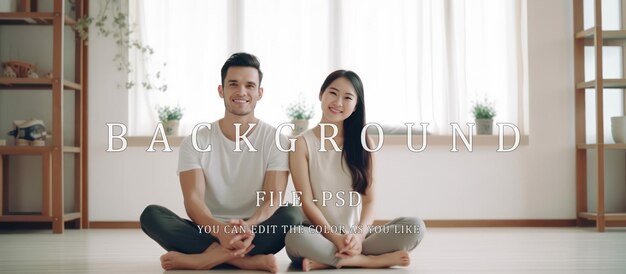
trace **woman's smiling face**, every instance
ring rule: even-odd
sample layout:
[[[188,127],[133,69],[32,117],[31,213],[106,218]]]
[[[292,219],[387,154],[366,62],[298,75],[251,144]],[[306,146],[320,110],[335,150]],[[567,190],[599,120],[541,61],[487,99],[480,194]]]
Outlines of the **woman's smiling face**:
[[[346,119],[354,112],[357,102],[357,94],[351,82],[346,77],[340,77],[333,81],[324,91],[320,98],[323,116],[322,120],[323,122],[338,123]]]

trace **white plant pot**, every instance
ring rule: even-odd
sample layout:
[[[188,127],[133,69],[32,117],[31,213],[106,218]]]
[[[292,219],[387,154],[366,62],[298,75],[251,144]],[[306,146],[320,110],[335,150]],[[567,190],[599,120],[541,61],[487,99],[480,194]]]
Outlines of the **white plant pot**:
[[[167,121],[164,121],[163,124],[164,129],[166,133],[166,135],[170,135],[177,136],[179,133],[179,120],[171,120]]]
[[[612,136],[616,144],[617,143],[626,143],[626,116],[614,116],[616,117],[611,117],[611,124]]]
[[[476,125],[476,131],[478,135],[491,135],[493,131],[493,119],[475,119]]]
[[[307,120],[292,120],[291,123],[293,123],[295,127],[293,131],[292,132],[292,136],[296,136],[302,133],[307,130],[309,125],[309,121]]]

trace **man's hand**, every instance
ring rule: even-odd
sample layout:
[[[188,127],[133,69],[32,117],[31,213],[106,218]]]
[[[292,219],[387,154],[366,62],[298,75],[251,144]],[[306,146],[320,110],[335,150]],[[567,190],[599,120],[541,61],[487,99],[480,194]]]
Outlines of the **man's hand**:
[[[237,232],[231,240],[231,245],[238,249],[245,249],[252,244],[252,241],[255,235],[252,231],[251,227],[245,221],[241,219],[234,219],[229,221],[229,224],[237,227]]]
[[[232,250],[224,248],[223,246],[219,245],[219,248],[222,249],[223,252],[231,255],[232,256],[239,257],[243,257],[255,247],[256,246],[252,244],[250,245],[249,245],[247,249],[245,249],[242,253],[241,251],[237,251],[233,252]]]
[[[235,256],[240,256],[242,257],[250,251],[254,246],[252,243],[254,236],[249,226],[242,220],[230,220],[229,223],[222,225],[221,229],[216,236],[219,241],[221,246]]]
[[[359,234],[348,234],[344,236],[344,247],[341,249],[338,248],[338,251],[335,256],[342,259],[351,257],[355,255],[361,254],[362,250],[362,245],[363,237]]]

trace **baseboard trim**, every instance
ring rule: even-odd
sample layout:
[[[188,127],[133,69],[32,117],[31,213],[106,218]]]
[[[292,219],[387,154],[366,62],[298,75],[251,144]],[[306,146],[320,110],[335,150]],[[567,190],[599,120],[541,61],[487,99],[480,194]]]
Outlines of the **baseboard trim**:
[[[608,227],[626,227],[626,221],[621,221],[609,220],[611,221],[606,221],[605,226]],[[596,226],[596,222],[592,220],[583,220],[581,226],[584,227],[594,227]]]
[[[553,220],[543,219],[524,219],[522,220],[426,220],[425,222],[427,227],[440,227],[444,228],[449,227],[576,227],[576,219]]]
[[[547,219],[528,219],[526,220],[426,220],[425,222],[427,227],[453,228],[458,227],[576,227],[576,219],[559,219],[555,220]],[[133,229],[140,228],[140,225],[138,221],[91,221],[89,228],[100,229]],[[624,222],[607,222],[607,226],[611,227],[615,226],[622,227],[626,225]],[[390,220],[377,220],[373,223],[376,225],[380,225],[388,222]],[[590,222],[584,226],[594,225],[596,223]]]
[[[137,221],[91,221],[90,224],[89,228],[96,229],[136,229],[140,228],[140,223]]]

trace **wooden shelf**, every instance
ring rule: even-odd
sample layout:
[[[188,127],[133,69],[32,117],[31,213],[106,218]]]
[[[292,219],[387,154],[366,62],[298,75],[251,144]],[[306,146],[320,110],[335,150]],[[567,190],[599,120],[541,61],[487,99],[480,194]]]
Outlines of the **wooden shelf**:
[[[606,213],[605,212],[604,217],[606,221],[626,221],[626,213]],[[579,212],[578,215],[581,219],[582,218],[590,220],[597,220],[597,213],[593,212]]]
[[[19,214],[17,213],[15,214],[0,215],[0,222],[50,222],[54,220],[54,217],[50,216],[42,215],[39,213],[35,213]],[[82,216],[80,212],[72,212],[70,213],[65,213],[62,218],[64,222],[78,219]]]
[[[54,20],[54,13],[50,12],[0,12],[0,25],[52,25]],[[76,24],[76,20],[68,16],[65,16],[65,25],[71,26]]]
[[[81,213],[79,212],[73,212],[71,213],[65,213],[63,216],[63,221],[69,221],[79,219],[81,217]]]
[[[63,149],[65,153],[81,153],[81,148],[79,147],[68,146],[64,146]]]
[[[52,147],[50,146],[0,146],[0,155],[30,155],[41,154],[47,152],[52,151]]]
[[[598,232],[604,232],[609,221],[626,221],[626,213],[606,213],[606,189],[608,184],[621,183],[606,179],[607,170],[614,172],[624,172],[623,167],[619,168],[607,165],[605,157],[607,150],[626,150],[626,144],[605,144],[605,121],[602,117],[606,115],[605,99],[604,94],[597,90],[612,89],[626,89],[626,79],[604,79],[603,63],[605,47],[615,46],[620,47],[621,55],[616,61],[621,61],[620,67],[626,66],[626,30],[606,30],[602,29],[603,15],[602,0],[593,0],[593,6],[587,6],[587,2],[583,0],[573,0],[574,52],[574,83],[576,88],[574,92],[575,98],[575,126],[576,192],[576,203],[577,225],[581,226],[590,220],[594,221]],[[593,8],[588,12],[593,15],[593,28],[584,29],[585,8]],[[587,114],[593,104],[595,116],[593,128],[587,128]],[[622,5],[619,20],[623,27],[626,23],[626,6]],[[586,136],[590,131],[595,133],[596,143],[588,142]],[[592,192],[596,212],[589,212],[590,199]],[[594,100],[589,99],[584,89],[596,89],[593,95]],[[626,108],[626,101],[619,100],[606,105],[614,106],[618,104]],[[585,62],[587,55],[593,53],[593,62]],[[593,74],[587,76],[585,71],[593,66]],[[593,185],[589,185],[589,180],[594,181]],[[596,155],[591,157],[591,151]]]
[[[626,150],[626,144],[604,144],[604,149],[619,150]],[[599,144],[578,144],[577,147],[579,149],[597,149],[598,145]]]
[[[622,30],[618,30],[620,31],[602,31],[602,36],[603,40],[609,40],[626,39],[626,31]],[[595,36],[595,31],[596,29],[597,28],[593,27],[576,33],[575,37],[578,39],[593,39]]]
[[[32,155],[41,154],[46,152],[50,152],[54,150],[54,146],[0,146],[0,155]],[[81,147],[68,146],[64,146],[62,151],[69,153],[81,153]]]
[[[16,214],[14,215],[0,215],[0,222],[49,222],[53,220],[53,217],[49,216],[39,215],[24,215]]]
[[[52,12],[0,12],[0,26],[31,26],[22,31],[3,38],[21,39],[33,34],[30,30],[40,27],[51,31],[52,37],[36,38],[45,44],[52,43],[47,47],[53,50],[48,57],[52,62],[50,69],[56,78],[8,78],[0,77],[0,90],[18,93],[22,90],[38,90],[51,93],[50,105],[52,109],[49,128],[53,134],[48,142],[48,146],[39,147],[31,146],[0,146],[0,199],[0,213],[7,213],[0,216],[0,222],[51,222],[53,233],[63,233],[65,221],[74,221],[77,228],[88,227],[87,176],[87,129],[87,83],[89,74],[87,70],[87,47],[83,39],[75,39],[71,42],[64,39],[68,26],[76,26],[78,18],[88,17],[89,0],[74,0],[75,11],[70,14],[66,13],[66,0],[46,0],[53,5]],[[19,183],[27,178],[10,177],[12,157],[7,155],[34,155],[41,158],[41,166],[30,166],[31,170],[41,169],[42,207],[41,212],[10,214],[9,200],[16,198],[9,195],[9,188],[15,185],[9,183],[9,178]],[[73,190],[74,208],[67,214],[63,195],[68,195],[65,180],[73,177]],[[64,146],[65,135],[64,128],[73,127],[74,146]],[[74,56],[74,71],[71,76],[66,69],[65,54]],[[66,94],[63,90],[74,90],[73,103],[65,103]],[[21,10],[36,10],[36,4],[31,6],[24,2]],[[66,156],[74,156],[74,162],[65,164],[62,159]],[[73,121],[64,118],[66,111],[73,111]],[[73,166],[73,172],[65,171],[68,166]],[[77,82],[68,81],[65,77],[70,77]],[[78,32],[73,28],[76,37]],[[7,120],[11,117],[0,117]]]
[[[52,83],[53,79],[47,78],[39,78],[35,79],[31,78],[12,78],[0,77],[0,89],[11,89],[15,90],[20,89],[52,89]],[[63,83],[64,89],[75,90],[81,90],[82,88],[80,84],[70,81],[64,79]]]
[[[621,89],[626,88],[626,79],[605,79],[604,78],[603,83],[604,81],[603,88],[608,89],[606,88]],[[596,88],[597,85],[595,80],[591,81],[577,83],[576,88],[579,89],[591,89]]]

